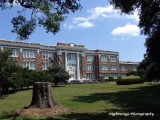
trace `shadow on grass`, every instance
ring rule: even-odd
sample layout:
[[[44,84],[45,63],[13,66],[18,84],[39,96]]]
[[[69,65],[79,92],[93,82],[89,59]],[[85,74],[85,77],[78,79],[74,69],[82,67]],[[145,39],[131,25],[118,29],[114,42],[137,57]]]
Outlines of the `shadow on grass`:
[[[0,99],[4,99],[8,97],[8,95],[14,94],[18,92],[26,91],[34,89],[31,87],[28,88],[19,89],[13,90],[8,90],[8,91],[4,93],[3,92],[1,97],[0,95]]]
[[[160,113],[160,85],[154,85],[152,86],[148,86],[137,88],[130,89],[129,91],[123,91],[108,93],[97,93],[91,94],[88,96],[76,96],[73,100],[73,101],[84,102],[92,103],[98,101],[106,101],[107,104],[109,102],[114,104],[117,106],[127,110],[138,112],[149,112]]]

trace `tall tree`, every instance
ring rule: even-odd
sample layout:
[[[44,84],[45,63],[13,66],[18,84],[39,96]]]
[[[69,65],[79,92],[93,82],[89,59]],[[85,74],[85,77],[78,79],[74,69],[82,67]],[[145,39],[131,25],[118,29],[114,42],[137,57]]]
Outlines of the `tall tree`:
[[[81,8],[81,6],[79,2],[77,2],[81,0],[0,0],[0,9],[3,10],[14,8],[15,4],[21,6],[22,10],[18,11],[18,16],[13,18],[12,20],[13,28],[12,32],[16,33],[18,36],[17,38],[21,40],[23,40],[28,39],[29,35],[31,35],[35,30],[37,26],[38,25],[44,27],[46,30],[46,32],[50,32],[54,34],[58,32],[60,29],[60,23],[65,20],[67,14],[71,13],[69,12],[74,12]],[[25,17],[25,12],[28,10],[30,10],[30,17],[28,18]]]
[[[141,77],[145,80],[149,80],[150,81],[160,79],[160,54],[159,56],[160,50],[160,39],[157,37],[160,36],[155,34],[154,36],[150,37],[147,38],[145,43],[146,49],[147,47],[146,54],[144,56],[144,60],[142,61],[138,67],[138,72]]]
[[[113,4],[116,9],[120,9],[122,13],[132,14],[135,9],[137,9],[139,13],[139,26],[141,29],[141,33],[148,36],[145,43],[146,51],[145,57],[139,67],[139,72],[143,78],[150,80],[159,79],[160,79],[159,73],[160,69],[160,33],[160,1],[158,0],[129,0],[131,1],[125,0],[111,0],[111,4]]]
[[[0,97],[2,93],[7,92],[10,84],[13,77],[13,74],[15,74],[17,69],[17,66],[14,61],[10,58],[11,52],[12,51],[7,50],[3,50],[2,52],[0,49]]]

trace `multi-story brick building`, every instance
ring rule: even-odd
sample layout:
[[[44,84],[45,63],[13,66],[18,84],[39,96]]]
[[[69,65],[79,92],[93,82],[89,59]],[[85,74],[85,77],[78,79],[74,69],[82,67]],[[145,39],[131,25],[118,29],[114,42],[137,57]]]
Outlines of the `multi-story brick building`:
[[[137,68],[138,62],[123,62],[119,61],[119,53],[117,52],[101,50],[89,50],[83,45],[77,45],[73,43],[59,43],[58,42],[56,46],[50,46],[42,45],[38,43],[14,42],[16,41],[14,41],[0,40],[0,46],[1,50],[6,49],[11,49],[13,54],[12,55],[12,56],[20,67],[27,67],[30,69],[40,71],[45,70],[52,65],[56,64],[60,65],[66,69],[69,73],[71,77],[70,80],[75,80],[92,79],[90,80],[105,78],[107,79],[110,76],[114,76],[112,77],[117,78],[119,76],[123,76],[130,71],[135,71]]]

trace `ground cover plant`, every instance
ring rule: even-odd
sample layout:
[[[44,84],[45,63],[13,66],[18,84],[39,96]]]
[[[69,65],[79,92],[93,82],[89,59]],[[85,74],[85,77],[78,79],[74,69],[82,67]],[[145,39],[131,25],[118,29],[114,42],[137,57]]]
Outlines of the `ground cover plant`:
[[[62,120],[99,120],[112,119],[125,120],[130,119],[134,120],[141,119],[151,119],[153,120],[159,118],[160,104],[160,84],[153,85],[149,83],[129,85],[124,85],[118,86],[114,81],[109,83],[95,84],[82,84],[66,85],[58,87],[53,87],[52,92],[55,100],[64,107],[69,108],[69,110],[67,113],[51,116],[20,116],[12,113],[16,110],[24,107],[29,105],[31,100],[32,90],[22,91],[18,92],[14,94],[7,95],[0,99],[0,119],[5,120]],[[138,116],[140,115],[130,116],[121,115],[115,116],[111,115],[111,113],[117,113],[115,112],[124,113],[129,113],[133,112],[140,113],[147,113],[151,112],[154,113],[154,116]]]

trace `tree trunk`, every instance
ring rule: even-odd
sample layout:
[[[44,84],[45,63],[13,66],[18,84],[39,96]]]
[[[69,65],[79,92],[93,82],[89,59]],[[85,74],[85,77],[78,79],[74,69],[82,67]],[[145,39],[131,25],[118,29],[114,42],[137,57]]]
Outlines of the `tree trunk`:
[[[51,92],[51,83],[49,82],[36,82],[35,84],[34,82],[33,89],[32,101],[29,107],[40,108],[54,108],[55,104],[56,106],[57,104],[53,99]]]

